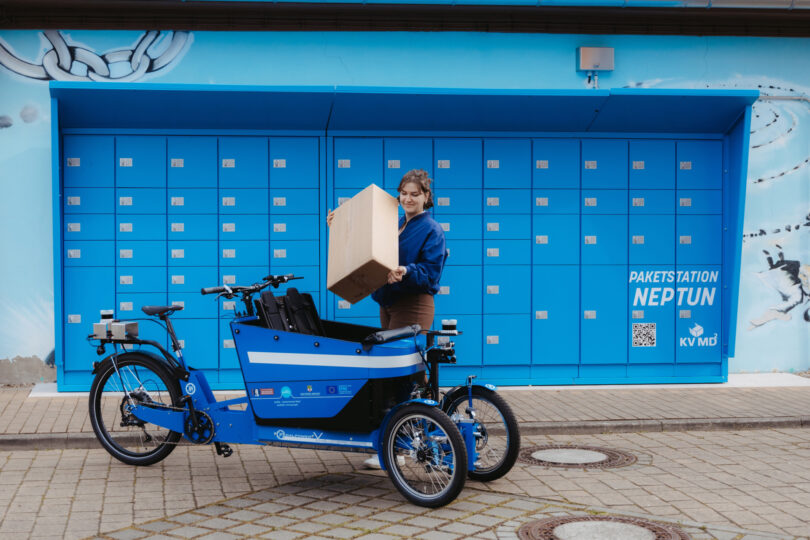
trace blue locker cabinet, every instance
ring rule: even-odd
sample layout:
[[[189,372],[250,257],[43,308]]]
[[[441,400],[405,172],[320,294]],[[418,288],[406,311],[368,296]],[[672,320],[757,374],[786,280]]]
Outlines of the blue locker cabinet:
[[[282,187],[319,188],[319,140],[315,137],[272,137],[270,141],[270,188]]]
[[[424,169],[433,179],[433,140],[428,138],[385,138],[384,143],[384,184],[383,188],[396,190],[404,174],[413,169]]]
[[[532,364],[550,367],[545,370],[537,370],[545,376],[553,377],[571,375],[571,370],[567,367],[557,371],[551,366],[577,366],[579,362],[579,339],[570,339],[569,336],[579,336],[580,319],[579,311],[580,301],[580,269],[579,265],[536,265],[532,267],[532,299],[531,308],[532,330]]]
[[[383,141],[379,138],[354,138],[350,137],[342,138],[337,137],[333,140],[334,148],[334,161],[333,165],[334,177],[334,187],[339,188],[364,188],[373,183],[381,187],[384,187],[383,174]]]
[[[668,140],[630,140],[629,145],[629,188],[658,189],[675,189],[675,142]]]
[[[434,154],[435,164],[434,175],[437,191],[445,195],[447,189],[480,189],[483,184],[482,149],[483,142],[479,139],[445,139],[439,138],[434,140]]]
[[[705,140],[703,141],[677,141],[677,189],[722,189],[722,145],[720,141]]]
[[[268,188],[268,139],[261,137],[219,137],[218,162],[219,170],[219,187],[227,189],[234,188]]]
[[[629,363],[634,364],[668,364],[667,368],[648,369],[647,373],[654,373],[660,376],[673,375],[675,332],[675,316],[678,299],[675,265],[660,265],[646,264],[642,266],[635,266],[631,264],[629,268],[630,275],[629,280]]]
[[[113,187],[115,178],[113,153],[114,149],[114,138],[110,136],[92,135],[68,135],[63,138],[63,156],[64,186],[68,188],[79,187],[99,188],[106,187]]]
[[[484,188],[530,188],[532,184],[530,161],[531,157],[531,141],[527,139],[485,139],[484,144]]]
[[[581,170],[581,188],[614,189],[626,189],[628,185],[628,142],[623,140],[595,139],[587,139],[582,141],[581,158],[582,163]]]
[[[532,145],[532,158],[533,188],[559,188],[580,189],[580,141],[576,139],[534,139]]]
[[[116,151],[115,166],[116,176],[115,181],[117,187],[154,188],[166,188],[166,137],[150,136],[118,136],[115,141]]]
[[[627,314],[628,268],[624,265],[582,265],[581,271],[580,334],[581,362],[583,366],[579,376],[596,377],[622,376],[626,373],[627,353]],[[598,367],[584,369],[586,365],[593,365]]]
[[[532,246],[532,264],[580,264],[580,215],[533,215]]]
[[[721,351],[722,335],[721,328],[722,292],[721,269],[720,265],[688,265],[678,264],[676,268],[678,283],[676,294],[677,307],[676,320],[676,363],[681,364],[689,363],[696,364],[716,364],[721,362]]]
[[[167,151],[168,173],[167,184],[169,188],[217,188],[217,141],[216,137],[196,136],[169,136],[167,140]]]

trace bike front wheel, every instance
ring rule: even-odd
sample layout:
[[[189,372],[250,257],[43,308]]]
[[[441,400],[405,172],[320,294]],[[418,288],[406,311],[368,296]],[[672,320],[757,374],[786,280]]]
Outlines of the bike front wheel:
[[[383,459],[390,478],[400,493],[411,502],[419,506],[435,508],[447,504],[456,498],[462,489],[466,480],[467,454],[463,439],[456,425],[439,409],[420,404],[413,404],[404,407],[395,413],[388,423],[383,440]]]
[[[141,404],[153,407],[182,407],[180,400],[181,395],[178,383],[167,371],[158,360],[139,353],[128,353],[118,356],[115,365],[109,357],[100,365],[91,387],[89,399],[89,411],[92,427],[102,446],[116,459],[130,465],[149,465],[159,462],[170,454],[181,437],[180,433],[140,420],[128,410],[133,406]]]
[[[511,470],[518,456],[520,445],[519,427],[513,411],[506,401],[497,393],[479,386],[472,386],[472,410],[469,406],[468,387],[461,387],[445,398],[443,409],[451,418],[456,414],[463,419],[473,418],[477,425],[476,432],[476,448],[478,455],[474,470],[469,472],[469,478],[486,482],[502,477]]]

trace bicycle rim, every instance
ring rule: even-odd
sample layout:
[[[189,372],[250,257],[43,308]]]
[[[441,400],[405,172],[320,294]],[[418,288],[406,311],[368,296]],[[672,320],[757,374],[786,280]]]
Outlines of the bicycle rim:
[[[486,473],[499,468],[506,460],[510,445],[509,432],[506,420],[500,409],[488,400],[480,396],[473,395],[473,404],[475,412],[475,421],[482,426],[481,436],[476,439],[476,450],[478,454],[475,470],[481,473]],[[448,410],[448,415],[452,417],[455,412],[464,417],[470,417],[462,411],[467,408],[468,397],[455,401]]]
[[[400,419],[393,429],[394,435],[388,449],[391,472],[400,480],[400,486],[415,497],[428,500],[440,498],[450,489],[454,476],[457,472],[457,460],[448,435],[442,427],[426,415],[414,414]]]

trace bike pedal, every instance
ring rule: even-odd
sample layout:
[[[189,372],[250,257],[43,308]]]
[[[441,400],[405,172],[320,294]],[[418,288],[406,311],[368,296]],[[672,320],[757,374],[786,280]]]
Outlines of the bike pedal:
[[[232,448],[228,445],[224,443],[215,442],[215,447],[218,455],[221,455],[226,458],[232,456],[233,452]]]

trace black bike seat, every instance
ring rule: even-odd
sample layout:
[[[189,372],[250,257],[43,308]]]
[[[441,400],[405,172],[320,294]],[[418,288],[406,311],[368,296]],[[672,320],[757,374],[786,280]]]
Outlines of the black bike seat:
[[[389,342],[417,335],[421,332],[421,328],[419,324],[415,324],[395,329],[382,330],[369,335],[363,340],[364,349],[369,350],[372,346]]]
[[[165,313],[173,311],[178,311],[183,309],[183,306],[175,305],[169,306],[142,306],[142,310],[146,315],[150,316],[157,315],[159,316]]]

